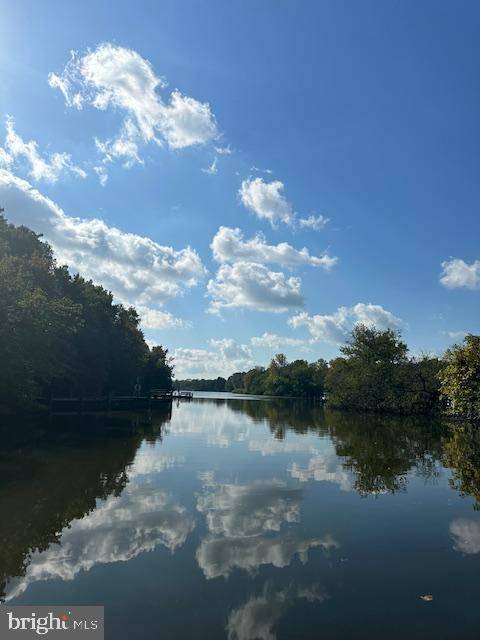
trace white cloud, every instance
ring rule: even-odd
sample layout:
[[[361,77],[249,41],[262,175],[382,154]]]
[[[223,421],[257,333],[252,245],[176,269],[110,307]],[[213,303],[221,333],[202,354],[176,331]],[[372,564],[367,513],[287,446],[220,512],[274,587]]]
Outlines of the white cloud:
[[[315,455],[310,459],[307,467],[303,467],[293,461],[288,470],[291,476],[301,482],[306,482],[311,479],[321,482],[327,482],[336,484],[340,487],[342,491],[351,491],[354,484],[352,474],[345,471],[342,465],[338,463],[338,458],[332,446],[331,450]]]
[[[6,152],[4,148],[0,147],[0,167],[3,168],[8,169],[11,165],[13,161],[13,159],[11,155]]]
[[[174,502],[170,496],[156,487],[152,487],[133,484],[128,486],[119,497],[111,497],[97,505],[96,509],[82,519],[74,520],[69,527],[63,530],[61,550],[56,544],[50,546],[44,551],[34,553],[24,577],[13,580],[8,586],[6,599],[11,599],[21,594],[34,582],[53,579],[68,581],[73,580],[79,572],[91,570],[95,565],[127,561],[143,553],[151,551],[161,545],[173,552],[184,544],[188,536],[195,527],[195,520],[185,507]]]
[[[324,268],[328,270],[336,264],[337,258],[324,254],[320,256],[311,256],[306,246],[299,251],[285,242],[274,245],[268,245],[260,232],[250,240],[245,240],[240,229],[221,226],[212,240],[211,246],[215,260],[222,263],[241,261],[261,263],[276,263],[284,267],[297,267],[305,265]]]
[[[228,145],[223,147],[217,146],[215,148],[216,153],[220,155],[230,155],[232,154],[232,150],[230,146],[231,145]]]
[[[248,442],[250,431],[258,431],[258,426],[254,422],[252,418],[243,413],[233,410],[230,405],[223,403],[217,406],[214,413],[208,403],[184,404],[181,412],[174,412],[169,427],[169,432],[178,436],[186,435],[206,441],[208,445],[225,448],[236,442]],[[202,482],[203,487],[213,487],[214,470],[204,469],[207,473]]]
[[[73,88],[75,77],[75,67],[77,56],[75,52],[71,52],[71,59],[65,68],[64,72],[60,75],[51,72],[48,76],[48,83],[51,88],[59,90],[63,95],[66,105],[80,110],[83,108],[84,96],[79,92],[75,92]]]
[[[187,289],[197,284],[206,272],[198,254],[189,247],[180,250],[160,245],[149,238],[124,232],[117,228],[108,226],[102,219],[84,219],[68,216],[55,202],[44,196],[27,182],[4,170],[0,170],[0,198],[10,221],[16,224],[23,224],[44,235],[54,248],[59,264],[67,263],[71,269],[111,290],[119,301],[152,310],[170,298],[180,295]],[[151,310],[150,319],[154,318],[154,323],[166,322],[166,316],[157,315],[155,320]]]
[[[305,312],[298,314],[290,319],[289,323],[293,328],[297,328],[301,326],[306,326],[312,336],[314,341],[327,342],[334,344],[338,344],[343,342],[348,333],[347,321],[349,312],[347,308],[341,307],[333,315],[315,315],[311,316]]]
[[[142,306],[137,308],[141,318],[141,325],[143,329],[158,329],[181,328],[191,327],[191,323],[182,319],[174,317],[170,312],[163,311],[156,309]]]
[[[300,277],[286,277],[283,273],[270,271],[263,265],[251,262],[239,262],[232,265],[222,265],[217,272],[216,278],[209,281],[207,287],[208,292],[212,299],[210,311],[217,314],[222,308],[252,308],[258,311],[277,312],[284,312],[290,309],[303,306],[303,299],[300,288],[301,284]]]
[[[215,378],[219,376],[226,377],[237,371],[243,371],[253,367],[252,354],[246,345],[239,344],[231,339],[222,339],[220,340],[211,340],[210,343],[214,350],[179,348],[174,351],[175,376],[179,379],[194,378]]]
[[[202,541],[196,552],[197,561],[207,579],[216,578],[221,576],[226,577],[236,568],[252,571],[263,565],[269,564],[277,568],[283,568],[289,565],[297,555],[304,565],[308,559],[308,553],[311,548],[319,547],[328,550],[339,546],[329,535],[322,539],[304,539],[291,535],[272,537],[263,536],[247,537],[208,538]]]
[[[111,107],[124,113],[124,119],[121,132],[117,137],[102,142],[98,141],[97,146],[107,161],[117,157],[124,159],[127,166],[140,161],[139,145],[152,142],[160,145],[166,142],[170,148],[175,149],[204,144],[218,137],[216,121],[208,103],[199,102],[175,89],[166,101],[158,91],[166,88],[166,82],[157,75],[151,63],[132,50],[105,42],[82,56],[75,51],[61,74],[50,73],[48,80],[51,87],[61,90],[67,106],[82,109],[86,103],[101,111]]]
[[[454,549],[457,551],[468,554],[476,554],[480,553],[480,520],[476,520],[464,518],[460,518],[450,522],[450,532],[454,540]]]
[[[298,522],[300,514],[301,489],[289,487],[283,482],[276,480],[254,482],[248,485],[228,484],[219,484],[199,496],[197,502],[197,510],[205,515],[208,529],[212,534],[230,537],[241,537],[256,536],[271,531],[279,531],[284,522]]]
[[[305,228],[315,230],[317,231],[323,229],[328,223],[330,220],[322,215],[316,216],[312,215],[306,218],[302,218],[298,219],[298,226],[301,228]]]
[[[163,133],[170,147],[176,149],[200,144],[204,144],[214,139],[218,134],[215,119],[211,111],[208,103],[202,103],[190,97],[182,95],[179,91],[175,90],[171,95],[171,101],[167,108],[165,116],[165,124],[163,128]]]
[[[253,347],[265,347],[271,349],[280,349],[286,346],[302,346],[306,343],[304,340],[280,336],[272,333],[265,332],[261,336],[251,337],[251,343]]]
[[[306,313],[300,313],[290,319],[289,324],[295,328],[306,326],[315,341],[339,344],[344,341],[355,324],[363,324],[369,327],[374,327],[380,330],[401,328],[405,326],[403,321],[381,306],[368,303],[359,303],[351,307],[341,307],[332,315],[310,315]]]
[[[163,455],[159,455],[159,449],[148,446],[140,449],[137,453],[131,468],[128,472],[128,477],[130,482],[133,480],[138,481],[139,477],[144,483],[145,479],[143,477],[153,474],[157,474],[170,469],[183,467],[186,461],[185,456]]]
[[[247,345],[237,343],[232,339],[225,339],[211,339],[210,344],[217,349],[224,358],[228,360],[240,361],[245,360],[250,362],[252,355],[250,350]]]
[[[291,204],[284,195],[284,184],[278,180],[268,182],[259,177],[254,178],[250,177],[242,182],[239,192],[240,199],[244,206],[255,214],[258,218],[268,220],[273,227],[277,227],[280,222],[292,227],[303,228],[320,231],[330,220],[322,215],[317,216],[311,215],[305,218],[300,217],[294,212]],[[255,166],[251,170],[258,170]],[[272,173],[268,169],[266,173]]]
[[[54,153],[50,155],[48,160],[42,157],[38,149],[38,144],[34,141],[25,142],[15,131],[15,124],[13,118],[9,116],[6,120],[6,134],[5,149],[1,150],[0,158],[3,165],[9,167],[16,161],[22,159],[26,161],[29,168],[29,174],[35,181],[44,180],[51,183],[56,182],[62,173],[69,172],[79,177],[86,178],[86,172],[72,162],[71,155],[67,153]]]
[[[98,177],[101,187],[105,187],[108,181],[108,174],[104,166],[102,165],[96,165],[98,166],[94,166],[94,170]]]
[[[110,139],[103,141],[95,137],[95,145],[97,149],[103,157],[103,164],[114,161],[114,159],[122,159],[124,168],[131,168],[135,163],[143,164],[143,161],[139,154],[139,146],[137,138],[137,130],[135,125],[131,119],[126,118],[122,125],[120,132],[116,138]]]
[[[284,186],[282,182],[275,180],[269,183],[260,178],[250,178],[243,181],[239,193],[241,200],[245,207],[252,211],[261,219],[266,219],[275,227],[279,221],[289,225],[293,224],[294,215],[290,204],[286,199],[284,195]]]
[[[280,454],[294,454],[317,453],[318,449],[307,439],[285,441],[287,440],[279,440],[269,437],[261,439],[250,439],[248,443],[248,447],[250,451],[259,453],[263,456],[270,456]],[[267,426],[268,424],[268,420],[266,420]]]
[[[268,588],[264,588],[263,593],[259,596],[250,598],[246,603],[231,612],[229,616],[226,629],[228,634],[228,640],[276,640],[275,628],[288,609],[293,606],[298,599],[304,599],[311,603],[316,602],[321,603],[327,597],[317,584],[307,587],[293,587],[272,593]]]
[[[402,328],[404,325],[403,321],[381,306],[369,303],[357,303],[351,310],[356,319],[356,324],[363,324],[369,327],[374,327],[381,330],[384,330],[389,328],[394,329]]]
[[[476,260],[470,264],[461,259],[453,259],[442,262],[442,272],[440,278],[441,284],[448,288],[459,288],[478,289],[480,286],[480,260]]]

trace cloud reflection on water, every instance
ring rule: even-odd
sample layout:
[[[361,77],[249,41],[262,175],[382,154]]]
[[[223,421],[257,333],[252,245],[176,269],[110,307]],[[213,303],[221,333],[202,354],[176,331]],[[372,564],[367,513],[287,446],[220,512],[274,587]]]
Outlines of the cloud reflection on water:
[[[7,587],[7,600],[22,594],[31,583],[50,579],[73,580],[80,571],[90,571],[95,565],[128,561],[142,553],[150,551],[161,545],[173,552],[183,545],[195,526],[194,518],[183,506],[175,502],[169,494],[153,487],[132,484],[128,486],[119,497],[110,497],[84,518],[73,521],[70,528],[63,531],[60,545],[52,545],[44,551],[34,553],[24,577],[12,580]]]

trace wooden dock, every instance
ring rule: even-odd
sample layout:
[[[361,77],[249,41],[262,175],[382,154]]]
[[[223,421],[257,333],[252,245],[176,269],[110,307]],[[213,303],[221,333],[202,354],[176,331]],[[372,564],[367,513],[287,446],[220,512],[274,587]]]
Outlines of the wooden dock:
[[[92,397],[52,397],[48,403],[51,412],[76,412],[80,413],[93,412],[144,410],[153,409],[158,406],[163,406],[167,403],[171,403],[173,397],[171,393],[169,395],[157,396],[114,396]]]
[[[193,391],[189,391],[177,390],[173,392],[173,398],[176,399],[190,400],[193,399]]]
[[[51,413],[87,413],[98,412],[148,410],[163,406],[167,403],[172,403],[173,400],[189,400],[193,398],[193,392],[188,391],[152,390],[148,396],[111,396],[89,397],[53,397],[43,402],[49,405]]]

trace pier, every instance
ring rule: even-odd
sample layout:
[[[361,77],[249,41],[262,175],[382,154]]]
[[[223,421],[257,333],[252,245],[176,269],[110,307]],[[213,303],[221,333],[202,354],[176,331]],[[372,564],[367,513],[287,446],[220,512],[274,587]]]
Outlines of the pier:
[[[148,410],[163,406],[167,403],[172,403],[172,401],[189,400],[193,399],[193,392],[189,391],[152,390],[149,395],[139,395],[84,397],[80,396],[76,397],[52,397],[48,400],[45,399],[38,401],[43,404],[48,404],[51,413],[84,413],[117,411]]]

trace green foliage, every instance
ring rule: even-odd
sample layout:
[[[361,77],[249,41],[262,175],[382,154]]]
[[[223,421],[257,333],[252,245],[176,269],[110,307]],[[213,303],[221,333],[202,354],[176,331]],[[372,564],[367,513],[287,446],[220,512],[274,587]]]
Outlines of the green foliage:
[[[155,346],[146,356],[143,373],[143,377],[144,389],[147,393],[154,389],[172,390],[172,379],[173,367],[171,360],[168,356],[168,349],[165,349],[161,346]]]
[[[78,275],[71,277],[66,266],[59,267],[56,263],[50,246],[28,228],[10,225],[4,217],[0,215],[0,404],[30,407],[38,398],[52,395],[101,395],[109,393],[132,393],[136,379],[145,375],[151,376],[154,368],[163,371],[164,388],[171,388],[171,368],[166,361],[166,352],[161,347],[150,351],[139,328],[139,318],[135,309],[114,303],[111,293]]]
[[[324,392],[324,384],[325,376],[328,365],[323,359],[313,363],[309,363],[305,360],[296,360],[290,363],[284,354],[278,353],[272,360],[268,368],[257,367],[245,373],[235,373],[229,377],[226,383],[226,390],[249,394],[294,397],[322,397]]]
[[[437,375],[439,367],[438,359],[425,356],[419,359],[409,359],[407,346],[400,338],[400,333],[390,330],[382,331],[372,328],[360,325],[354,328],[350,341],[340,349],[344,356],[331,361],[326,376],[326,382],[329,406],[351,410],[381,413],[406,414],[422,414],[434,412],[438,406],[438,384]]]
[[[244,387],[244,382],[245,372],[238,372],[231,375],[226,381],[225,390],[232,392],[237,392],[241,391]]]
[[[222,377],[218,377],[215,379],[193,379],[175,380],[174,385],[174,389],[199,391],[218,392],[222,392],[227,391],[226,386],[226,379]]]
[[[480,336],[466,335],[463,345],[456,345],[447,351],[444,357],[443,366],[439,374],[441,385],[441,393],[446,402],[447,410],[453,415],[475,420],[480,418]]]
[[[445,465],[452,468],[452,477],[449,482],[452,487],[458,491],[464,496],[472,496],[475,500],[474,508],[480,511],[480,432],[478,428],[471,424],[455,424],[451,430],[451,437],[444,443],[444,461]]]

